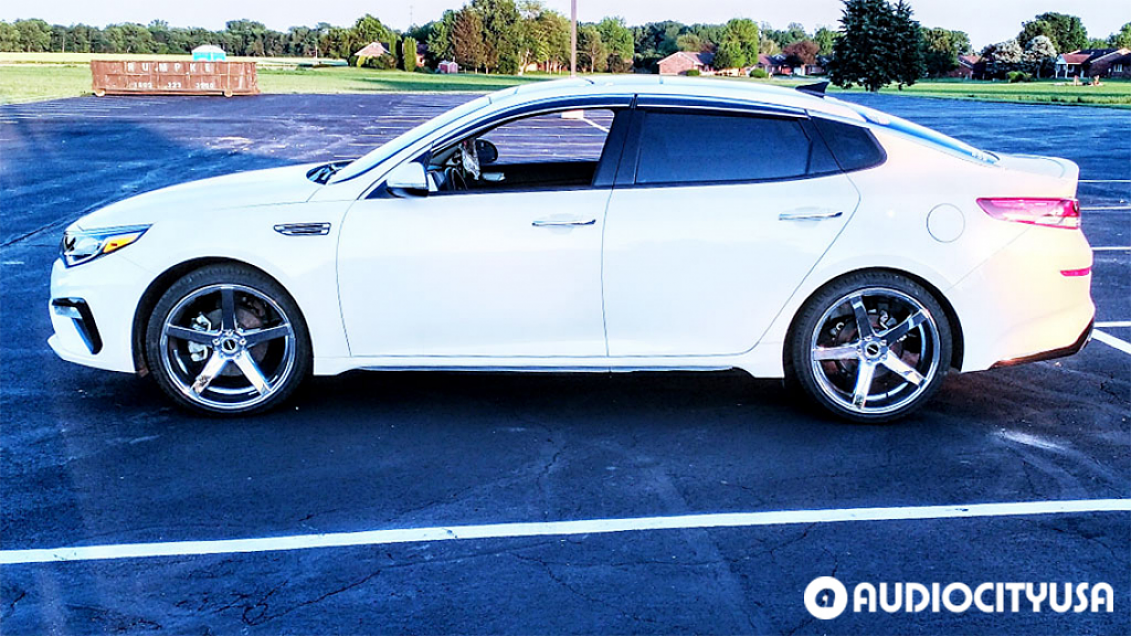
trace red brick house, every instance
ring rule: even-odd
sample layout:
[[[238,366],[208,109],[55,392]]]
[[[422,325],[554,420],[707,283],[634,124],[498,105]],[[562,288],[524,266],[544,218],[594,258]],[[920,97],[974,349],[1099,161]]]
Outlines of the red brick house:
[[[1088,64],[1087,74],[1091,77],[1104,77],[1131,78],[1131,49],[1123,48],[1091,59]]]
[[[696,70],[703,74],[713,74],[714,70],[711,65],[715,54],[708,52],[693,52],[679,51],[661,60],[657,64],[660,75],[686,75],[689,70]]]
[[[957,59],[959,67],[947,73],[946,77],[967,79],[971,79],[975,76],[976,68],[982,60],[980,55],[959,55]]]

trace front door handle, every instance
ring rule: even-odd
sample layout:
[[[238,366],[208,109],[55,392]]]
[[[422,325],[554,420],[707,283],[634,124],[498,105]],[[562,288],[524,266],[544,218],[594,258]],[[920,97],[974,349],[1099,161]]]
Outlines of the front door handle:
[[[840,211],[808,209],[804,209],[791,212],[787,212],[779,214],[779,220],[788,221],[814,221],[841,217],[844,213]]]
[[[588,220],[536,220],[531,224],[535,227],[549,227],[572,226],[587,226],[596,224],[596,219],[590,219]]]

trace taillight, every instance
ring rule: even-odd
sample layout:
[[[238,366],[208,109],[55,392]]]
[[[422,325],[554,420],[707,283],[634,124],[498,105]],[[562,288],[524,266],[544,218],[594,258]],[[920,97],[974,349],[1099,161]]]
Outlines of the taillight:
[[[1078,201],[1073,199],[1017,198],[981,198],[976,201],[982,209],[992,217],[1001,220],[1059,228],[1076,229],[1080,227],[1080,211]]]

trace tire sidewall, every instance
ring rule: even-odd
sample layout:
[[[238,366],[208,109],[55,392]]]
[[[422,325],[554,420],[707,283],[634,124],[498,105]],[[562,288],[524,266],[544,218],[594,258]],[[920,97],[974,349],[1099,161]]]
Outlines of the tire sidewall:
[[[920,408],[934,396],[940,388],[950,368],[953,349],[953,333],[947,313],[932,293],[920,284],[904,276],[889,272],[862,272],[843,277],[824,286],[807,301],[800,312],[791,332],[786,360],[787,384],[793,384],[828,412],[856,423],[885,423],[903,418]],[[875,287],[892,289],[912,297],[926,308],[935,322],[938,332],[939,361],[937,370],[924,390],[911,402],[896,410],[880,414],[859,413],[845,408],[827,396],[820,387],[812,369],[810,343],[817,322],[833,302],[855,291]]]
[[[144,341],[147,365],[158,386],[180,406],[201,414],[223,417],[239,417],[268,411],[286,401],[311,373],[312,348],[306,324],[297,304],[280,284],[268,276],[252,268],[233,264],[206,266],[188,273],[172,284],[160,297],[147,320]],[[244,409],[220,410],[192,401],[181,393],[162,362],[161,335],[165,322],[171,312],[181,300],[198,289],[217,284],[241,285],[254,289],[275,301],[285,313],[295,335],[295,356],[294,368],[281,387],[266,400]]]

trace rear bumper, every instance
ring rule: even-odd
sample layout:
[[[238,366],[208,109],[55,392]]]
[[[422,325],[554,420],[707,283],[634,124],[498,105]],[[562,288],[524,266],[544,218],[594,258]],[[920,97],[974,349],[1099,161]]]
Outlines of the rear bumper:
[[[1074,230],[1034,227],[979,266],[947,293],[961,322],[964,340],[962,371],[977,371],[1019,362],[1049,359],[1075,353],[1086,344],[1095,315],[1095,307],[1091,297],[1091,278],[1092,252],[1083,234]]]
[[[992,368],[998,368],[1068,357],[1079,353],[1091,340],[1094,328],[1094,319],[1088,325],[1073,344],[1065,347],[1050,350],[1013,359],[1000,361],[994,364]]]

